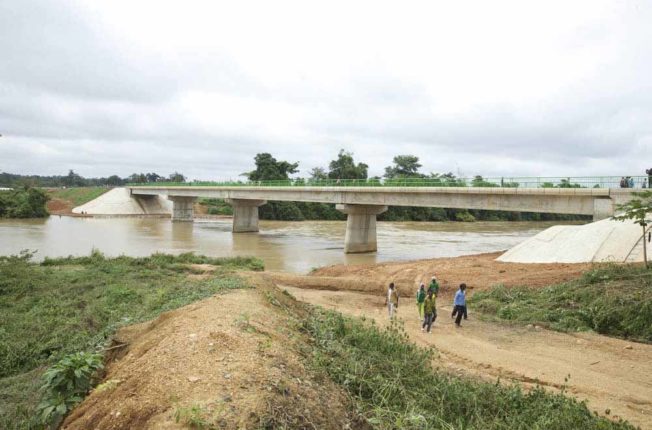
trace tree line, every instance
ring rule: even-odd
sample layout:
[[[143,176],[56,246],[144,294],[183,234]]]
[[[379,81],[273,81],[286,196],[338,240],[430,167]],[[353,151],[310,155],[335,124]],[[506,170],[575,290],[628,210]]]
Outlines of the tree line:
[[[67,175],[42,176],[38,175],[23,175],[0,172],[0,187],[17,188],[28,186],[31,187],[76,187],[107,186],[111,187],[124,185],[128,183],[174,182],[185,182],[186,178],[182,173],[175,172],[167,176],[160,175],[154,172],[148,173],[134,173],[129,176],[122,178],[117,175],[112,175],[108,177],[89,178],[85,178],[70,169]]]

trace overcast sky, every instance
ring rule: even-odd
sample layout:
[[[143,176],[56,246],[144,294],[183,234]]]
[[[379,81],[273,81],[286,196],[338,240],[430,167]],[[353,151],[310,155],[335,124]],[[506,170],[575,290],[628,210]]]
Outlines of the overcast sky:
[[[299,162],[302,173],[327,164],[342,147],[353,152],[356,159],[370,165],[370,175],[381,175],[395,154],[419,155],[425,172],[454,172],[462,175],[509,176],[635,175],[652,166],[652,1],[391,1],[302,1],[222,2],[117,0],[61,1],[0,0],[0,151],[0,171],[27,174],[66,174],[69,168],[86,177],[154,171],[166,175],[177,169],[192,179],[228,179],[252,168],[256,152],[270,152],[279,159]]]

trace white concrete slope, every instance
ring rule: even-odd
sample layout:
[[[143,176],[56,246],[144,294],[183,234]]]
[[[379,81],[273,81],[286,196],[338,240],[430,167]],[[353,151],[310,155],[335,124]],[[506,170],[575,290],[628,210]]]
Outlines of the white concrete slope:
[[[585,225],[561,226],[553,226],[512,248],[500,256],[497,260],[504,262],[527,263],[571,263],[594,262],[632,262],[643,261],[642,243],[642,227],[630,221],[623,222],[607,219]]]
[[[85,213],[91,215],[171,215],[172,207],[172,202],[163,196],[142,196],[132,197],[129,188],[114,188],[95,199],[80,206],[74,208],[72,212],[78,214]]]

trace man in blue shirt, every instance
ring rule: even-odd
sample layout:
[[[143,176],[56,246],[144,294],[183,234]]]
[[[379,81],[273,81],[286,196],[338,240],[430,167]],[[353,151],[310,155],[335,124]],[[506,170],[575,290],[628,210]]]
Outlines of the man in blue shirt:
[[[462,283],[459,288],[455,295],[454,302],[454,308],[452,313],[452,317],[458,316],[455,321],[456,326],[460,327],[460,323],[463,315],[465,320],[466,318],[467,320],[466,300],[465,296],[466,284]]]

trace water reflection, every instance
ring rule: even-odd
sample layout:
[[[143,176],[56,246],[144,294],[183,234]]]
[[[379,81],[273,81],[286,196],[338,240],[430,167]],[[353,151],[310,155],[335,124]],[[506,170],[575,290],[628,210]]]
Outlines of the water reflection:
[[[158,252],[178,253],[190,251],[213,256],[254,255],[263,259],[267,269],[297,272],[307,272],[312,268],[336,263],[363,264],[385,261],[454,256],[507,249],[553,224],[528,222],[428,223],[377,223],[379,252],[372,254],[343,254],[344,222],[330,221],[285,222],[260,221],[261,233],[231,234],[231,219],[210,220],[198,220],[194,223],[172,223],[169,219],[151,218],[74,218],[53,216],[42,220],[0,220],[0,255],[16,254],[23,249],[38,250],[37,258],[48,256],[87,255],[94,247],[111,256],[122,254],[140,256]]]

